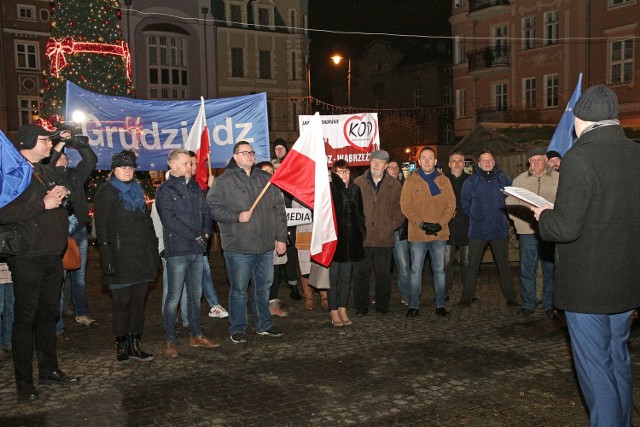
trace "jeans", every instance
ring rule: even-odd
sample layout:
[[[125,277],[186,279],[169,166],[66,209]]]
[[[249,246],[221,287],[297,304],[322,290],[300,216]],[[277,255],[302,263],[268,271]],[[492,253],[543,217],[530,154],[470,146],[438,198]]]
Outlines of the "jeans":
[[[504,297],[509,301],[515,301],[515,296],[508,259],[508,240],[504,239],[500,240],[478,240],[470,239],[469,244],[469,265],[467,277],[464,280],[464,287],[461,301],[471,301],[475,294],[476,284],[480,266],[485,249],[488,243],[492,250],[494,259],[498,270],[500,283]]]
[[[450,291],[453,283],[453,266],[456,246],[450,245],[446,245],[444,263],[445,261],[445,280],[447,295]],[[459,250],[459,254],[462,271],[462,283],[463,283],[468,273],[469,261],[469,245],[457,246]]]
[[[202,292],[209,306],[212,307],[216,305],[219,305],[219,301],[218,297],[211,274],[211,270],[208,257],[205,253],[203,256],[203,271],[202,288]]]
[[[257,334],[271,329],[272,325],[269,307],[269,293],[273,278],[273,251],[269,251],[262,254],[249,254],[225,250],[224,255],[230,288],[229,299],[229,332],[231,336],[237,333],[245,333],[248,326],[247,304],[248,300],[248,291],[249,281],[253,286],[253,316]]]
[[[203,257],[201,253],[190,254],[170,257],[166,259],[168,274],[168,287],[167,298],[165,302],[163,317],[165,332],[165,340],[170,342],[175,341],[176,337],[175,328],[177,317],[177,309],[184,287],[187,291],[187,298],[189,327],[190,337],[202,336],[200,317],[200,304],[202,293]]]
[[[399,292],[402,299],[408,302],[411,284],[410,265],[409,244],[408,240],[399,240],[400,230],[395,230],[395,244],[393,250],[393,260],[395,264],[398,280],[397,278]]]
[[[60,294],[64,272],[60,255],[49,255],[45,256],[25,257],[18,256],[9,259],[8,264],[12,274],[15,300],[14,309],[14,318],[12,342],[16,384],[27,384],[33,381],[32,364],[34,341],[36,345],[40,376],[46,376],[58,368],[56,352],[55,324],[56,318],[59,314],[59,306]]]
[[[435,240],[427,242],[409,242],[411,261],[411,283],[409,304],[409,308],[414,309],[419,309],[419,300],[422,288],[422,281],[424,261],[428,251],[430,259],[433,275],[433,279],[436,297],[436,308],[445,307],[446,290],[445,285],[444,259],[445,253],[446,241],[442,240]]]
[[[390,269],[393,247],[365,247],[365,259],[354,263],[353,268],[354,296],[354,304],[356,309],[368,309],[370,298],[370,279],[371,265],[373,264],[374,272],[376,277],[375,288],[375,298],[376,310],[380,311],[384,313],[388,313],[391,293],[391,280]]]
[[[167,296],[168,292],[168,277],[166,260],[165,258],[161,258],[163,269],[163,287],[162,302],[161,311],[164,317],[164,310]],[[189,323],[188,319],[187,304],[187,292],[186,287],[183,287],[182,294],[180,300],[181,315],[183,326],[188,327]]]
[[[583,395],[590,412],[590,426],[597,427],[631,426],[633,402],[633,393],[631,363],[628,345],[633,310],[616,314],[585,314],[566,311],[565,314],[570,335],[575,368]]]
[[[520,271],[521,291],[522,307],[529,310],[534,310],[538,303],[536,291],[536,277],[538,261],[541,263],[543,276],[543,295],[542,304],[545,311],[553,309],[555,264],[554,261],[554,252],[555,248],[553,243],[541,241],[538,235],[534,234],[519,234]]]
[[[331,262],[329,269],[330,281],[330,287],[328,291],[328,304],[330,310],[336,310],[339,308],[346,308],[347,306],[349,294],[352,268],[353,262]]]
[[[12,331],[14,320],[14,291],[12,282],[5,284],[0,284],[0,351],[4,348],[10,348],[12,344]]]
[[[76,316],[83,316],[89,314],[89,309],[86,297],[85,286],[85,278],[87,259],[88,243],[87,230],[85,226],[82,226],[75,231],[71,236],[77,243],[80,249],[81,261],[81,268],[77,270],[71,270],[66,273],[67,279],[65,280],[70,280],[71,297],[75,310]]]

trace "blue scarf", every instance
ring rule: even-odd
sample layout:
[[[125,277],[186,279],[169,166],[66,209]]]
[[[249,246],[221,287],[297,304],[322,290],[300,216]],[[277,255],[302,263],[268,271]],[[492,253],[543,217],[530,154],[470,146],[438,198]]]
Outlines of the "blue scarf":
[[[434,181],[439,174],[438,170],[436,168],[432,173],[426,174],[420,167],[418,170],[418,174],[428,185],[430,190],[431,196],[440,195],[441,191]]]
[[[119,198],[123,205],[126,211],[135,211],[137,210],[144,211],[145,207],[145,202],[144,193],[139,183],[134,179],[128,182],[119,181],[113,174],[109,177],[109,181],[119,192]]]

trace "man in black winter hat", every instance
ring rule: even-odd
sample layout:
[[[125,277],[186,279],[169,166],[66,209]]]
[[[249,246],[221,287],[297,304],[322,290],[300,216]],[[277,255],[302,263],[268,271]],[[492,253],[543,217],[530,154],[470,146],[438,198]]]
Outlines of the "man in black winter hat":
[[[577,140],[562,160],[562,174],[554,206],[532,208],[539,223],[539,232],[542,239],[556,243],[555,305],[565,311],[576,371],[589,412],[592,426],[632,426],[633,389],[628,341],[633,311],[640,305],[640,288],[637,281],[640,273],[640,228],[640,181],[629,175],[629,171],[636,170],[640,160],[640,146],[626,138],[618,120],[618,104],[616,94],[606,86],[596,85],[584,92],[573,108]],[[602,165],[617,165],[613,169]]]
[[[34,124],[25,124],[19,130],[14,145],[25,159],[31,164],[33,171],[29,185],[17,198],[0,209],[0,224],[17,224],[22,238],[19,254],[10,258],[7,262],[13,278],[15,296],[12,347],[18,397],[20,401],[33,401],[39,397],[33,382],[32,364],[34,341],[38,352],[39,384],[73,384],[79,382],[78,378],[66,375],[59,369],[56,351],[55,322],[59,311],[59,301],[63,276],[62,255],[66,246],[68,230],[68,211],[61,207],[62,200],[69,195],[69,189],[57,184],[57,177],[52,169],[40,163],[51,154],[52,144],[51,138],[58,135]],[[64,131],[61,136],[67,139],[71,134]]]

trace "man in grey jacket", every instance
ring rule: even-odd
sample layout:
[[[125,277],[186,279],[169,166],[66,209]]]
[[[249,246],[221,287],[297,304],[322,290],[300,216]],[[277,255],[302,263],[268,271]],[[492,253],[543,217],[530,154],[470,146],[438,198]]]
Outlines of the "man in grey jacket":
[[[269,292],[273,279],[273,254],[274,248],[279,256],[286,252],[287,224],[283,195],[277,187],[271,185],[252,211],[251,207],[271,178],[268,173],[254,167],[255,161],[255,152],[249,142],[241,141],[234,146],[233,160],[222,175],[217,178],[207,197],[213,218],[218,223],[230,287],[229,308],[230,338],[235,343],[246,343],[248,287],[250,280],[253,285],[253,313],[257,334],[265,336],[278,337],[283,334],[277,328],[273,327],[269,310]]]

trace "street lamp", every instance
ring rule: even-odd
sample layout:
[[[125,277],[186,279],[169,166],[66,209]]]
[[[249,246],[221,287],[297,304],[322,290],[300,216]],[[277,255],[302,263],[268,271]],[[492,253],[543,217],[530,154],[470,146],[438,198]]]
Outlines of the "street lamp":
[[[348,73],[347,77],[348,81],[347,89],[348,93],[348,107],[351,107],[351,59],[349,56],[348,61]],[[341,60],[345,58],[337,54],[336,54],[331,57],[331,58],[336,65],[340,64]]]

